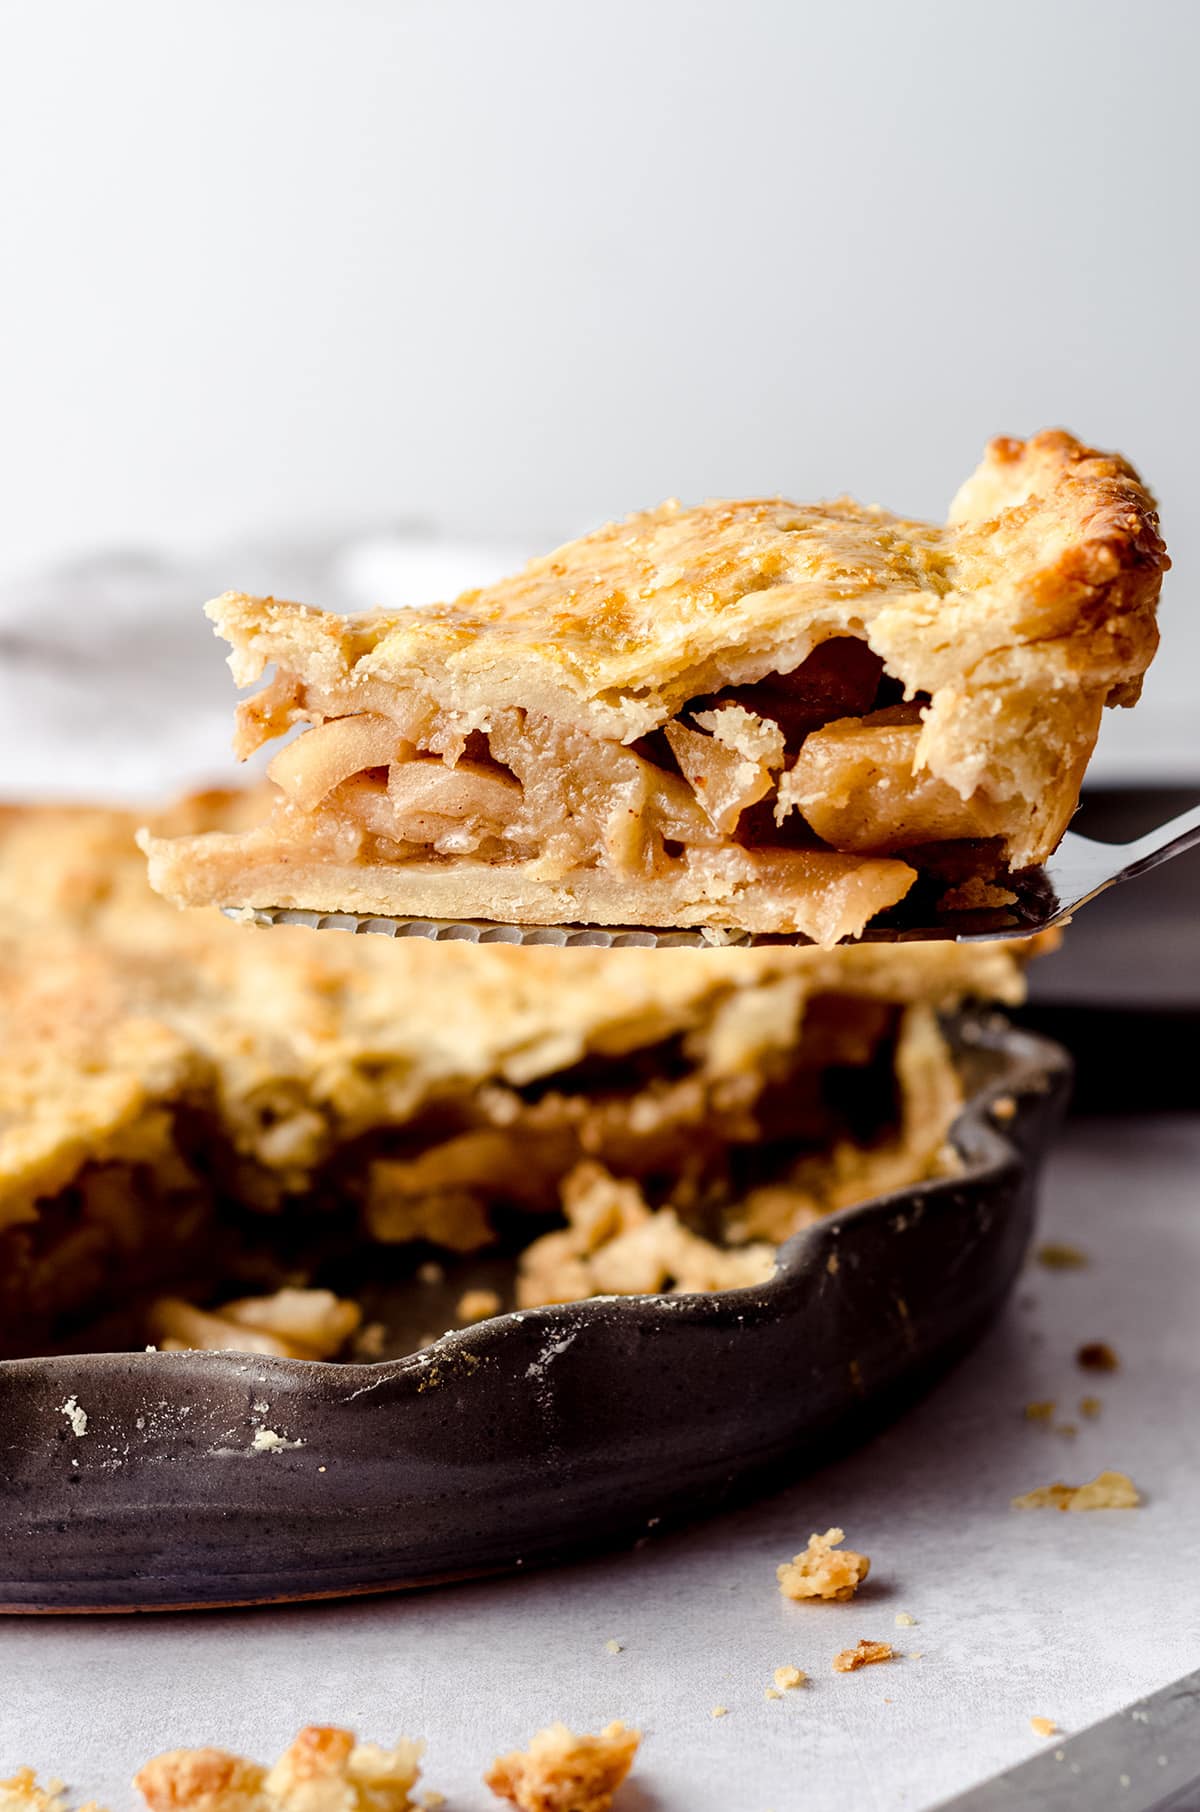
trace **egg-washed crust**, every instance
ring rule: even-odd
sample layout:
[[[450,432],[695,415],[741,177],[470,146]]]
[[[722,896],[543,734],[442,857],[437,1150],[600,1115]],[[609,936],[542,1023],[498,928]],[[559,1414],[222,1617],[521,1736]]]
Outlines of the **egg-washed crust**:
[[[299,604],[229,593],[208,606],[239,686],[253,685],[273,663],[280,678],[240,709],[239,754],[307,719],[319,728],[292,750],[272,817],[240,837],[145,838],[153,884],[176,902],[534,923],[701,925],[838,942],[903,901],[940,846],[974,849],[978,882],[1046,860],[1073,813],[1105,704],[1133,704],[1156,645],[1155,606],[1167,561],[1152,499],[1127,462],[1051,430],[1026,441],[996,439],[939,527],[845,500],[809,507],[776,499],[661,506],[582,537],[497,584],[429,608],[344,617]],[[812,687],[817,653],[830,664],[825,708],[783,737],[779,688]],[[362,757],[327,780],[330,719],[358,720]],[[870,675],[854,677],[855,646]]]
[[[1156,645],[1155,604],[1166,558],[1153,499],[1125,460],[1083,445],[1064,431],[1045,431],[1028,440],[996,439],[956,498],[944,529],[844,500],[808,508],[778,499],[709,503],[687,510],[674,501],[614,523],[533,561],[515,576],[441,606],[345,617],[297,604],[230,592],[207,607],[209,616],[234,648],[229,663],[239,687],[255,683],[271,662],[324,686],[384,681],[427,691],[442,705],[486,712],[507,704],[540,711],[626,743],[659,727],[691,698],[794,669],[819,641],[861,633],[910,691],[1079,683],[1099,688],[1109,702],[1131,704]],[[936,700],[927,728],[930,758],[940,738]]]

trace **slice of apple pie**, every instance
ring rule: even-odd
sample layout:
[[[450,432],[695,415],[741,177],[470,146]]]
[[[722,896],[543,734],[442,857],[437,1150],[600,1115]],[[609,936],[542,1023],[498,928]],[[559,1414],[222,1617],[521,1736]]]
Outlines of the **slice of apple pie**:
[[[1074,809],[1105,704],[1133,704],[1156,643],[1155,608],[1166,560],[1153,502],[1129,465],[1058,432],[994,442],[938,527],[844,500],[811,508],[776,500],[661,506],[568,544],[499,584],[426,609],[345,617],[296,604],[229,593],[208,607],[242,686],[275,669],[269,684],[239,708],[238,755],[304,725],[270,763],[278,798],[265,824],[240,834],[145,842],[153,885],[176,902],[442,919],[728,928],[838,942],[899,903],[923,875],[954,904],[979,903],[994,876],[1040,863],[1054,850]]]

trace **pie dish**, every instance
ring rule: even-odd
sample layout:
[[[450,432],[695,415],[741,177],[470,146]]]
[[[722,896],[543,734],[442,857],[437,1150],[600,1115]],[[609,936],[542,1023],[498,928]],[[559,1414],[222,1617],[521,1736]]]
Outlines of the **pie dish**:
[[[785,1242],[767,1282],[708,1293],[607,1297],[509,1312],[444,1335],[424,1350],[372,1363],[327,1364],[241,1351],[77,1353],[0,1361],[0,1609],[84,1611],[262,1602],[412,1586],[553,1561],[571,1553],[654,1536],[819,1464],[879,1427],[978,1339],[1006,1298],[1029,1248],[1038,1170],[1062,1105],[1070,1066],[1059,1048],[987,1016],[966,1016],[952,1033],[967,1100],[950,1133],[957,1168],[826,1216]]]
[[[770,1277],[778,1244],[836,1209],[956,1168],[945,1139],[963,1090],[937,1016],[968,997],[1015,1002],[1023,990],[1013,946],[933,944],[688,952],[512,950],[248,931],[211,910],[180,915],[149,890],[128,814],[100,809],[12,808],[0,816],[0,1354],[160,1345],[222,1346],[284,1357],[331,1357],[360,1333],[359,1285],[385,1267],[413,1293],[422,1268],[513,1252],[516,1271],[500,1280],[499,1304],[524,1309],[594,1296],[742,1288]],[[160,817],[163,832],[228,834],[260,809],[253,796],[206,794]],[[358,1357],[410,1350],[375,1335]]]
[[[306,724],[270,763],[277,799],[264,823],[241,832],[144,839],[153,885],[179,904],[550,924],[694,926],[839,942],[906,901],[954,911],[1001,903],[1004,875],[1038,865],[1053,851],[1073,813],[1104,705],[1133,705],[1156,644],[1155,610],[1166,559],[1153,501],[1128,463],[1056,431],[992,442],[940,527],[843,500],[809,508],[773,499],[659,507],[570,543],[499,584],[426,609],[345,618],[299,604],[229,593],[209,606],[239,686],[275,676],[239,709],[238,755]]]

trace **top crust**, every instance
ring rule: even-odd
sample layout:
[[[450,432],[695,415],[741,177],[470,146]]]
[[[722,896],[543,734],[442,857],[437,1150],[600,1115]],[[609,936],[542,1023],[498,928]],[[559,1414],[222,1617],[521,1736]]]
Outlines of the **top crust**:
[[[370,689],[372,682],[418,689],[444,707],[478,713],[482,728],[490,709],[515,703],[627,743],[659,726],[693,697],[796,668],[819,642],[846,633],[863,637],[907,690],[932,695],[919,760],[967,793],[976,784],[961,703],[993,687],[1017,694],[1082,688],[1095,703],[1133,703],[1157,640],[1153,614],[1166,559],[1153,500],[1127,462],[1083,445],[1064,431],[1045,431],[1027,441],[996,439],[956,498],[944,528],[846,500],[806,507],[778,499],[707,503],[689,510],[672,501],[569,543],[500,583],[424,609],[340,618],[299,604],[227,593],[207,611],[234,649],[229,663],[240,686],[254,682],[271,661],[317,686]]]

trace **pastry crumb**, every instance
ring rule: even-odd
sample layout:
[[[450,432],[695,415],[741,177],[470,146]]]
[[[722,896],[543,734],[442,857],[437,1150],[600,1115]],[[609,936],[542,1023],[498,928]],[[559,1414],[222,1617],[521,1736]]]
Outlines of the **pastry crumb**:
[[[300,1448],[306,1444],[302,1439],[288,1439],[271,1428],[259,1428],[254,1431],[251,1443],[251,1450],[256,1453],[271,1453]]]
[[[916,1627],[917,1621],[911,1614],[906,1611],[901,1611],[895,1614],[895,1625],[898,1627]]]
[[[1106,1341],[1092,1341],[1083,1344],[1077,1349],[1076,1362],[1082,1369],[1107,1373],[1114,1372],[1119,1369],[1120,1361],[1116,1352]]]
[[[856,1671],[862,1667],[889,1661],[895,1658],[895,1652],[889,1643],[861,1639],[853,1649],[843,1650],[836,1655],[832,1663],[833,1671],[841,1673]]]
[[[66,1812],[65,1786],[61,1780],[51,1779],[42,1787],[32,1767],[24,1766],[7,1779],[0,1779],[0,1812]],[[95,1801],[88,1801],[78,1812],[101,1812]]]
[[[1061,1270],[1083,1268],[1090,1264],[1090,1257],[1082,1249],[1068,1243],[1050,1241],[1042,1244],[1037,1250],[1036,1256],[1039,1263],[1046,1268],[1054,1270]]]
[[[1026,1403],[1024,1410],[1024,1415],[1026,1420],[1046,1423],[1050,1422],[1056,1411],[1057,1405],[1054,1400],[1037,1400]]]
[[[303,1812],[316,1806],[369,1807],[375,1812],[415,1812],[417,1802],[410,1796],[420,1774],[421,1743],[402,1740],[387,1750],[373,1743],[359,1744],[352,1733],[341,1728],[308,1726],[269,1770],[239,1756],[214,1748],[169,1751],[152,1759],[133,1777],[151,1812],[232,1812],[232,1808],[259,1808],[261,1812]]]
[[[456,1306],[456,1316],[459,1321],[465,1323],[474,1323],[493,1317],[501,1311],[502,1303],[499,1293],[491,1289],[471,1289],[461,1295]]]
[[[776,1668],[773,1675],[775,1686],[782,1691],[794,1690],[807,1684],[808,1676],[802,1669],[790,1664],[785,1664]]]
[[[527,1749],[496,1758],[483,1780],[497,1798],[507,1800],[521,1812],[607,1812],[616,1791],[629,1772],[641,1739],[640,1733],[614,1721],[597,1735],[575,1734],[559,1722],[535,1734]]]
[[[963,883],[944,892],[938,902],[938,911],[987,911],[1006,907],[1016,903],[1017,895],[1007,889],[988,882],[981,876],[976,875],[970,877]],[[1017,1106],[1013,1101],[1013,1113]]]
[[[73,1435],[78,1438],[86,1435],[88,1424],[88,1415],[78,1404],[76,1397],[72,1395],[65,1399],[60,1406],[60,1413],[65,1416],[69,1424]]]
[[[1040,1716],[1031,1716],[1029,1722],[1034,1733],[1043,1738],[1048,1738],[1058,1733],[1058,1726],[1055,1720]]]
[[[776,1568],[781,1593],[796,1601],[815,1599],[830,1601],[848,1601],[853,1597],[858,1587],[868,1576],[870,1565],[869,1557],[850,1550],[835,1552],[846,1537],[841,1528],[829,1528],[824,1535],[811,1534],[806,1550]]]
[[[1125,1509],[1139,1506],[1141,1499],[1138,1490],[1128,1475],[1115,1470],[1104,1470],[1091,1481],[1079,1486],[1072,1486],[1059,1482],[1032,1490],[1011,1500],[1013,1508],[1024,1509],[1054,1507],[1062,1511],[1078,1511],[1100,1509]]]
[[[1102,1412],[1102,1400],[1095,1396],[1088,1395],[1080,1399],[1079,1406],[1079,1413],[1087,1419],[1096,1419]]]
[[[622,1652],[623,1646],[619,1641],[614,1638],[609,1638],[604,1645],[605,1651],[611,1655],[615,1655]]]
[[[1055,1426],[1054,1433],[1058,1436],[1067,1439],[1075,1439],[1078,1434],[1078,1428],[1075,1423],[1065,1422]]]
[[[712,1708],[711,1714],[712,1718],[717,1719],[725,1717],[728,1713],[728,1708],[723,1705],[717,1705]]]
[[[777,1701],[781,1699],[783,1695],[780,1691],[772,1687],[767,1687],[764,1692],[764,1698],[769,1701]]]
[[[596,1295],[708,1292],[765,1282],[775,1270],[776,1246],[765,1239],[727,1247],[694,1232],[673,1206],[651,1207],[637,1179],[620,1179],[595,1160],[582,1160],[566,1175],[558,1188],[567,1225],[534,1240],[519,1256],[516,1298],[519,1309],[580,1300]]]
[[[447,1804],[446,1795],[436,1789],[427,1789],[417,1803],[422,1812],[437,1812]]]

